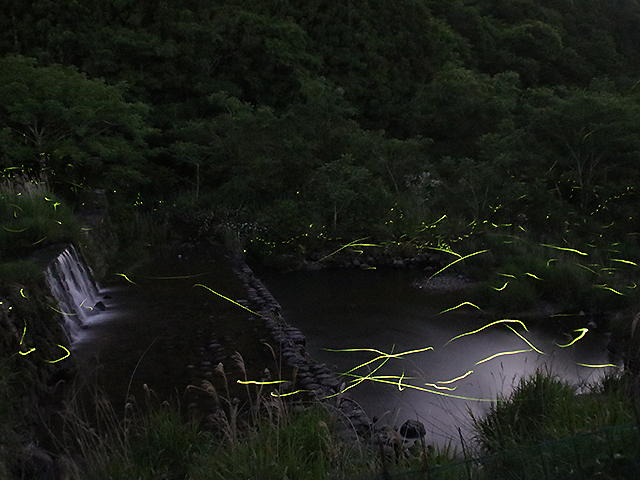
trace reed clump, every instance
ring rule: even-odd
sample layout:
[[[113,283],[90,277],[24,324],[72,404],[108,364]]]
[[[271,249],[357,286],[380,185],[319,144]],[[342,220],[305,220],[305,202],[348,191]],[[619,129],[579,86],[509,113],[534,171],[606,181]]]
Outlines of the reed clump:
[[[334,428],[335,418],[326,406],[316,402],[290,402],[277,384],[247,385],[250,400],[245,404],[230,395],[227,373],[221,362],[214,371],[222,382],[222,391],[218,392],[212,382],[204,381],[198,386],[190,386],[215,399],[215,409],[207,417],[183,416],[177,403],[156,401],[152,391],[147,389],[147,407],[141,410],[132,398],[121,415],[96,390],[91,401],[83,403],[80,395],[73,396],[64,413],[64,434],[59,446],[65,458],[72,459],[73,468],[69,468],[69,478],[98,480],[118,478],[207,480],[251,478],[260,479],[335,479],[376,475],[379,461],[363,445],[341,439]],[[232,358],[237,368],[244,372],[244,360],[237,352]]]

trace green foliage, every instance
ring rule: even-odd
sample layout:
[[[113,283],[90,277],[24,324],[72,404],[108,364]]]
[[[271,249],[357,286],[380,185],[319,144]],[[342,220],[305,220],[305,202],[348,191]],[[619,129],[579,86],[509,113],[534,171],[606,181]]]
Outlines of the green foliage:
[[[146,129],[142,118],[146,111],[144,105],[126,103],[122,97],[122,88],[110,86],[99,80],[91,80],[73,68],[60,66],[38,67],[34,60],[22,57],[7,57],[0,60],[0,124],[2,128],[0,135],[0,165],[6,168],[19,166],[22,170],[39,173],[48,172],[54,182],[60,186],[76,188],[85,185],[113,188],[144,182],[140,168],[143,158],[143,135]]]
[[[236,444],[228,444],[211,454],[204,453],[191,472],[192,478],[197,479],[257,478],[272,479],[297,478],[302,479],[339,478],[351,478],[374,473],[374,462],[359,450],[359,445],[348,445],[337,438],[331,427],[333,422],[325,409],[319,405],[297,412],[281,412],[273,421],[266,418],[261,419],[253,430],[242,436]]]
[[[534,0],[462,2],[404,0],[393,3],[371,0],[354,3],[308,2],[181,2],[97,4],[86,0],[55,5],[43,0],[23,6],[3,6],[0,52],[4,54],[0,79],[0,163],[6,168],[49,169],[57,192],[67,195],[70,189],[103,187],[127,202],[157,207],[159,201],[181,204],[183,195],[196,197],[184,237],[216,237],[216,227],[197,228],[198,221],[231,221],[236,225],[253,224],[268,243],[310,234],[309,225],[325,234],[381,237],[409,235],[445,215],[456,225],[491,223],[520,225],[532,234],[557,239],[566,234],[594,244],[593,234],[606,226],[605,239],[614,244],[639,228],[634,210],[639,109],[636,85],[640,42],[634,20],[640,18],[638,2]]]
[[[68,206],[59,201],[58,197],[49,189],[44,181],[31,180],[26,177],[17,176],[6,180],[0,186],[0,253],[0,259],[6,259],[19,254],[24,254],[47,245],[78,240],[80,231],[79,225]]]
[[[482,449],[487,452],[497,452],[565,437],[580,432],[633,422],[634,417],[629,401],[620,394],[620,389],[607,388],[603,390],[601,386],[596,384],[590,393],[578,394],[577,387],[567,383],[551,372],[539,370],[529,378],[521,378],[509,396],[498,400],[483,418],[473,418],[477,441]],[[609,379],[608,384],[615,382]]]
[[[3,289],[12,284],[18,284],[27,285],[44,279],[44,274],[40,266],[29,260],[18,260],[0,263],[0,289]]]
[[[349,444],[339,439],[333,428],[335,420],[324,406],[317,404],[294,410],[280,400],[259,399],[265,411],[247,423],[236,418],[237,407],[227,401],[228,413],[223,413],[222,407],[213,416],[219,424],[220,430],[205,432],[199,428],[199,422],[182,418],[177,408],[167,403],[139,412],[129,405],[124,420],[119,418],[107,402],[99,396],[94,398],[99,434],[84,416],[83,409],[76,399],[72,400],[64,414],[66,420],[65,429],[69,442],[61,446],[71,452],[78,449],[86,460],[73,478],[84,479],[137,478],[208,479],[251,478],[282,479],[295,477],[300,479],[343,478],[373,474],[377,462],[357,444]]]

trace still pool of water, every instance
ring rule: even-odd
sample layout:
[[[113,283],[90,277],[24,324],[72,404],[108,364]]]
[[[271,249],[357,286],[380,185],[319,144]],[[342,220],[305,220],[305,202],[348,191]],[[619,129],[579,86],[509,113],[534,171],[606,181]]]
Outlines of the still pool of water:
[[[221,376],[213,373],[218,362],[223,362],[228,373],[235,363],[230,358],[235,351],[251,353],[245,365],[249,376],[256,379],[272,359],[270,354],[266,353],[259,339],[267,334],[259,318],[205,289],[194,285],[201,284],[232,299],[246,299],[246,289],[232,272],[228,260],[221,253],[193,251],[179,258],[175,255],[158,256],[153,263],[128,276],[129,282],[115,275],[119,282],[100,291],[108,310],[89,319],[87,328],[72,348],[88,379],[94,377],[118,411],[133,397],[140,403],[144,403],[147,385],[160,401],[175,397],[185,407],[195,402],[203,414],[210,413],[211,400],[192,386],[201,387],[203,380],[212,381],[219,389]]]
[[[480,415],[497,395],[509,393],[519,378],[535,372],[537,368],[548,368],[574,384],[595,381],[604,371],[579,365],[606,364],[608,360],[603,336],[591,331],[570,347],[560,348],[578,336],[527,325],[528,332],[520,324],[510,323],[527,341],[503,325],[496,325],[451,341],[455,337],[478,329],[490,322],[473,308],[467,307],[438,314],[467,300],[462,293],[451,294],[433,293],[415,288],[412,284],[420,275],[417,271],[395,270],[337,270],[332,271],[281,273],[266,271],[258,273],[282,306],[284,319],[305,333],[309,352],[313,358],[328,365],[338,373],[347,372],[380,356],[372,351],[330,351],[344,349],[373,349],[397,355],[388,359],[380,369],[376,370],[383,358],[350,372],[357,375],[387,376],[390,384],[366,380],[351,389],[350,393],[365,409],[370,417],[377,417],[381,423],[401,424],[408,419],[419,419],[427,428],[429,440],[442,444],[449,440],[458,441],[460,428],[465,438],[470,436],[469,411]],[[406,355],[399,353],[434,348]],[[347,386],[354,377],[345,376]]]

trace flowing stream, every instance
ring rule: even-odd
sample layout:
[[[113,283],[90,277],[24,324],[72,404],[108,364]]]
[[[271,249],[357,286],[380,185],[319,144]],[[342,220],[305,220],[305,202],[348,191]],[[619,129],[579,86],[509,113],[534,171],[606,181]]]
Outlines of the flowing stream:
[[[521,376],[533,373],[539,368],[547,368],[571,382],[582,384],[597,379],[604,370],[579,365],[608,364],[604,335],[589,332],[569,347],[560,348],[579,336],[580,332],[563,333],[530,325],[527,332],[519,323],[509,323],[522,337],[502,324],[491,326],[473,334],[455,337],[481,328],[491,321],[482,318],[474,308],[465,307],[441,314],[443,310],[456,306],[467,300],[462,292],[445,294],[420,290],[412,285],[420,273],[404,270],[339,270],[333,271],[279,273],[266,271],[258,273],[282,306],[284,319],[306,333],[308,351],[317,360],[325,363],[338,373],[348,372],[352,375],[386,377],[378,381],[364,380],[353,387],[349,392],[365,409],[371,417],[377,417],[380,423],[401,424],[408,419],[417,419],[427,427],[429,440],[442,444],[451,439],[455,444],[460,438],[459,426],[467,439],[470,433],[469,411],[480,415],[498,395],[508,394]],[[366,349],[395,354],[385,362],[380,354]],[[345,376],[346,386],[353,385],[357,377]],[[400,353],[419,350],[406,356]]]
[[[92,277],[91,271],[87,268],[73,245],[68,245],[47,268],[45,272],[46,280],[53,295],[57,301],[65,321],[65,330],[71,342],[75,341],[80,337],[82,329],[90,318],[99,312],[100,308],[95,306],[98,302],[98,287]]]
[[[234,363],[230,358],[235,351],[249,352],[252,357],[245,362],[248,375],[256,379],[272,358],[259,341],[267,335],[259,319],[230,302],[197,285],[204,285],[233,299],[246,299],[246,290],[232,272],[228,261],[221,253],[206,251],[193,251],[186,255],[158,255],[153,263],[126,277],[117,274],[96,295],[89,286],[76,287],[75,282],[54,282],[52,290],[62,307],[74,312],[83,310],[78,305],[86,305],[98,298],[104,303],[106,310],[83,319],[82,328],[78,328],[78,319],[74,316],[65,317],[73,330],[72,352],[77,358],[86,381],[96,381],[118,411],[132,398],[143,404],[148,393],[161,401],[171,398],[178,400],[182,407],[198,408],[205,414],[211,412],[212,399],[198,390],[204,380],[215,382],[221,379],[213,370],[222,361],[228,370]],[[63,277],[68,280],[81,277],[80,272],[87,270],[77,258],[77,263]],[[66,270],[66,257],[64,253],[51,268]],[[237,386],[232,384],[228,387],[233,397]]]

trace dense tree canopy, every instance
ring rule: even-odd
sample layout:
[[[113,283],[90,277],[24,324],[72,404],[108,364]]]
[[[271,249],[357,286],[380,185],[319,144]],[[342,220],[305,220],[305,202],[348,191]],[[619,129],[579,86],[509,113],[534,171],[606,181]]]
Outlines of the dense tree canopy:
[[[608,232],[634,231],[637,220],[631,212],[638,184],[638,128],[640,117],[640,2],[636,0],[473,0],[256,1],[148,0],[62,1],[39,0],[25,3],[8,2],[0,7],[0,166],[53,173],[60,190],[72,185],[135,193],[139,204],[176,205],[167,215],[199,225],[191,234],[203,234],[209,221],[251,226],[245,234],[282,239],[298,235],[325,234],[392,236],[411,234],[445,215],[462,225],[487,221],[563,235],[573,225],[618,225]]]

